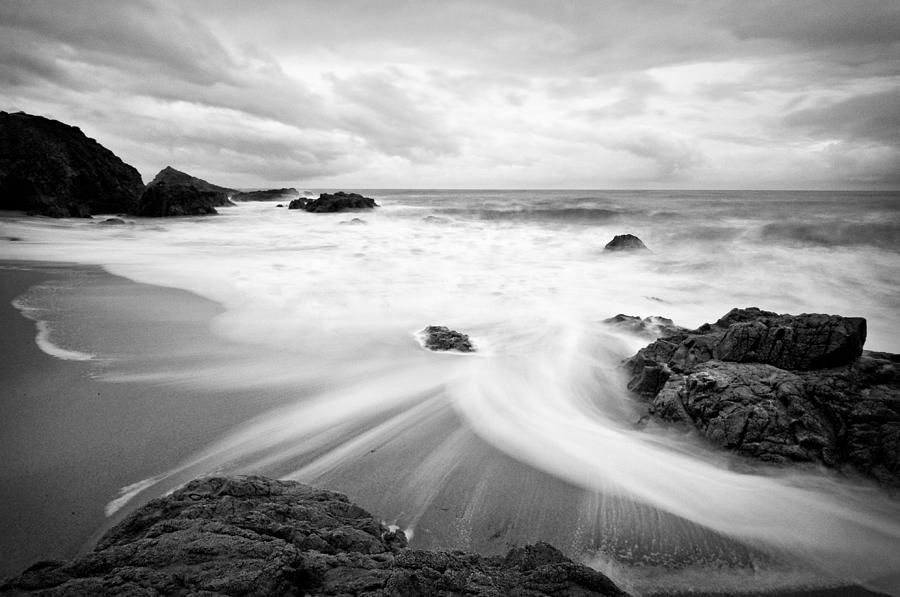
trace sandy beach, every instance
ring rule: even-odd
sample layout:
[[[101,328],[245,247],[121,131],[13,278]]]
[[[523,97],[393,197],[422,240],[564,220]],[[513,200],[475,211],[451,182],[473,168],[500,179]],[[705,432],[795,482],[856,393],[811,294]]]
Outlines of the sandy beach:
[[[209,332],[209,322],[221,309],[214,303],[185,291],[140,284],[109,274],[98,267],[9,261],[0,263],[0,328],[4,329],[0,373],[3,384],[0,424],[0,528],[0,576],[11,574],[40,559],[69,558],[89,547],[98,532],[117,519],[105,517],[104,506],[117,497],[120,488],[160,473],[212,440],[217,434],[250,416],[266,399],[246,400],[242,393],[188,391],[170,384],[152,382],[100,381],[105,364],[97,360],[65,360],[48,355],[36,345],[36,325],[11,304],[31,287],[53,281],[67,287],[65,308],[78,311],[65,314],[83,327],[84,350],[120,355],[117,364],[136,372],[156,369],[172,359],[201,361],[222,355],[223,342]],[[216,417],[203,416],[214,408]]]

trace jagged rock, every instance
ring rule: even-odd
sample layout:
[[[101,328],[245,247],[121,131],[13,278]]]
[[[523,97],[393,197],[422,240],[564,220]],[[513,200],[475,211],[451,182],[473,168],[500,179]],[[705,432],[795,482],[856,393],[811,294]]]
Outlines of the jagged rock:
[[[607,251],[621,251],[644,250],[649,250],[638,237],[630,234],[625,234],[623,235],[616,235],[610,242],[605,245],[604,250]]]
[[[444,326],[428,326],[423,330],[425,347],[431,350],[438,351],[442,351],[453,350],[461,352],[473,352],[475,350],[470,341],[468,335],[452,330]]]
[[[661,338],[644,348],[625,363],[632,375],[627,387],[649,400],[650,413],[662,419],[690,424],[714,444],[766,462],[808,461],[859,471],[890,487],[900,487],[900,356],[862,351],[866,330],[864,319],[817,314],[781,315],[756,309],[734,309],[715,323]]]
[[[356,193],[347,193],[340,191],[333,194],[323,193],[316,199],[311,201],[307,200],[301,207],[307,211],[314,213],[323,213],[338,212],[350,209],[368,209],[378,207],[374,200]]]
[[[159,217],[216,214],[216,207],[233,205],[228,196],[236,191],[207,182],[179,171],[169,166],[160,171],[154,179],[147,187],[140,199],[138,211],[138,215],[150,217]]]
[[[659,316],[651,316],[643,318],[621,314],[615,316],[602,321],[611,326],[642,336],[656,338],[670,336],[678,333],[687,331],[686,329],[675,325],[671,319]]]
[[[0,210],[23,210],[31,214],[59,217],[87,217],[94,213],[133,213],[144,188],[139,172],[93,139],[89,138],[78,128],[53,120],[20,112],[14,113],[0,112]]]
[[[293,200],[288,204],[288,209],[304,209],[307,203],[311,201],[308,197],[300,197]]]
[[[426,595],[529,595],[625,596],[608,578],[591,569],[573,562],[545,543],[513,549],[504,557],[487,557],[461,552],[436,552],[407,549],[403,532],[391,532],[341,494],[316,489],[294,482],[252,476],[200,478],[167,496],[151,501],[108,532],[92,552],[69,562],[42,562],[0,585],[0,595],[84,596],[141,595],[365,595],[371,597]]]
[[[273,189],[242,192],[238,192],[231,196],[231,201],[274,201],[291,197],[296,197],[300,193],[294,188],[282,188],[280,189]]]

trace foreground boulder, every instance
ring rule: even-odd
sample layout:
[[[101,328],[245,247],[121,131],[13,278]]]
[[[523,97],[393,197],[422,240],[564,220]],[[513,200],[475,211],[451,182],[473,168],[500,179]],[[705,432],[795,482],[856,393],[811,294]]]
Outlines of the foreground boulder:
[[[468,335],[452,330],[444,326],[428,326],[423,331],[425,348],[435,351],[444,351],[453,350],[461,352],[474,352],[475,350],[470,341]]]
[[[575,563],[545,543],[513,549],[504,557],[483,557],[472,553],[408,550],[403,532],[389,530],[341,494],[316,489],[294,482],[251,476],[201,478],[165,497],[152,501],[105,534],[93,552],[69,562],[42,562],[0,585],[0,595],[88,596],[137,595],[365,595],[370,597],[420,595],[625,596],[605,575]]]
[[[333,194],[323,193],[317,199],[304,202],[300,207],[308,212],[317,213],[327,213],[338,212],[350,209],[370,209],[378,206],[374,200],[356,193],[347,193],[340,191]]]
[[[865,319],[816,314],[780,315],[753,308],[735,309],[715,323],[661,337],[625,362],[632,376],[627,387],[648,400],[650,413],[665,420],[689,424],[718,446],[768,462],[811,462],[861,472],[889,487],[900,487],[900,356],[862,351],[866,333]]]
[[[622,235],[616,235],[610,242],[605,245],[604,250],[607,251],[632,251],[649,250],[638,237],[630,234],[626,234]]]
[[[276,201],[298,196],[299,192],[294,188],[283,188],[279,189],[260,190],[245,192],[238,192],[231,196],[231,201]]]
[[[216,207],[233,205],[228,198],[235,190],[215,185],[169,167],[165,167],[147,187],[140,199],[138,211],[138,215],[149,217],[160,217],[217,214]]]
[[[23,210],[31,214],[58,217],[86,217],[96,213],[133,213],[144,188],[139,172],[93,139],[89,138],[78,128],[53,120],[23,113],[0,112],[0,210]]]

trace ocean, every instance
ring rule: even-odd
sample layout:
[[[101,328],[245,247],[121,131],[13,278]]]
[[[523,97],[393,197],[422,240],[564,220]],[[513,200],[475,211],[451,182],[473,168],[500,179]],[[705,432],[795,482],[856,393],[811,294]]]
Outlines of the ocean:
[[[688,328],[716,320],[732,308],[754,306],[781,313],[831,313],[868,319],[867,349],[900,353],[900,193],[712,191],[371,191],[361,191],[381,205],[373,211],[316,215],[259,201],[220,209],[220,216],[160,219],[125,218],[125,225],[7,216],[0,223],[0,259],[89,264],[138,283],[188,291],[217,303],[208,345],[185,348],[190,339],[130,339],[125,326],[91,326],[72,314],[87,290],[80,284],[57,280],[33,287],[15,299],[14,306],[35,323],[36,343],[53,358],[85,362],[92,378],[106,384],[144,384],[183,401],[220,392],[251,397],[227,412],[204,408],[205,435],[185,440],[191,448],[151,474],[129,478],[101,504],[111,524],[136,507],[199,474],[252,472],[293,479],[340,491],[390,524],[405,530],[413,546],[504,553],[509,546],[544,539],[638,593],[780,589],[857,583],[900,596],[900,502],[861,480],[851,481],[812,467],[786,469],[755,465],[714,450],[685,430],[657,424],[637,428],[644,407],[626,392],[621,362],[650,341],[602,323],[616,314],[665,316]],[[416,334],[427,325],[444,325],[469,335],[477,350],[473,355],[424,351]],[[640,237],[650,251],[614,254],[603,249],[614,235],[627,233]],[[149,437],[133,450],[155,451],[172,439]],[[171,416],[163,402],[141,415],[160,422]],[[128,308],[144,309],[139,293]]]

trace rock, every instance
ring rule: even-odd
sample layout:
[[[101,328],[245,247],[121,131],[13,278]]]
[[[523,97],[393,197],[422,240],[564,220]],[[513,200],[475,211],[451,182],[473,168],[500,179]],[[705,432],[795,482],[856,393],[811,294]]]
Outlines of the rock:
[[[123,225],[127,223],[120,218],[111,217],[99,222],[98,225]]]
[[[340,224],[345,225],[363,225],[367,224],[367,222],[359,218],[354,218],[350,220],[341,221]]]
[[[23,210],[31,214],[58,217],[87,217],[94,213],[133,213],[144,188],[139,172],[93,139],[89,138],[78,128],[53,120],[23,113],[0,112],[0,210]]]
[[[368,209],[378,207],[373,199],[354,193],[347,193],[340,191],[333,194],[323,193],[316,200],[307,201],[303,204],[302,208],[309,212],[316,213],[323,213],[338,212],[350,209]]]
[[[277,208],[283,208],[284,206],[284,205],[279,203],[279,204],[276,205]]]
[[[238,192],[231,196],[231,201],[274,201],[298,196],[299,192],[294,188],[282,188],[278,189],[261,190],[245,192]]]
[[[291,201],[288,206],[288,209],[304,209],[307,204],[311,199],[304,197],[300,197]]]
[[[649,250],[639,238],[630,234],[625,234],[623,235],[616,235],[610,242],[605,245],[604,250],[607,251],[622,251],[645,250]]]
[[[675,325],[673,321],[667,318],[658,316],[651,316],[643,318],[621,314],[615,316],[602,321],[613,327],[620,329],[642,336],[655,338],[668,336],[687,331],[686,329]]]
[[[656,340],[625,362],[631,376],[627,387],[648,400],[651,414],[661,419],[689,424],[715,445],[767,462],[812,462],[867,474],[891,489],[900,487],[900,356],[863,351],[865,319],[816,314],[782,315],[756,309],[734,309],[716,322]]]
[[[150,217],[160,217],[217,214],[216,207],[233,205],[228,197],[236,191],[218,186],[174,169],[169,166],[160,171],[144,192],[139,201],[138,215]]]
[[[486,557],[458,551],[440,552],[407,549],[403,532],[391,532],[341,494],[315,489],[293,481],[279,481],[257,476],[200,478],[167,496],[152,501],[110,530],[91,552],[69,562],[41,562],[0,585],[0,595],[86,596],[139,595],[364,595],[378,597],[401,595],[570,595],[625,596],[605,575],[573,562],[545,543],[513,549],[504,557]]]
[[[475,350],[470,341],[468,335],[452,330],[444,326],[428,326],[423,330],[425,347],[434,351],[442,351],[453,350],[461,352],[474,352]]]

